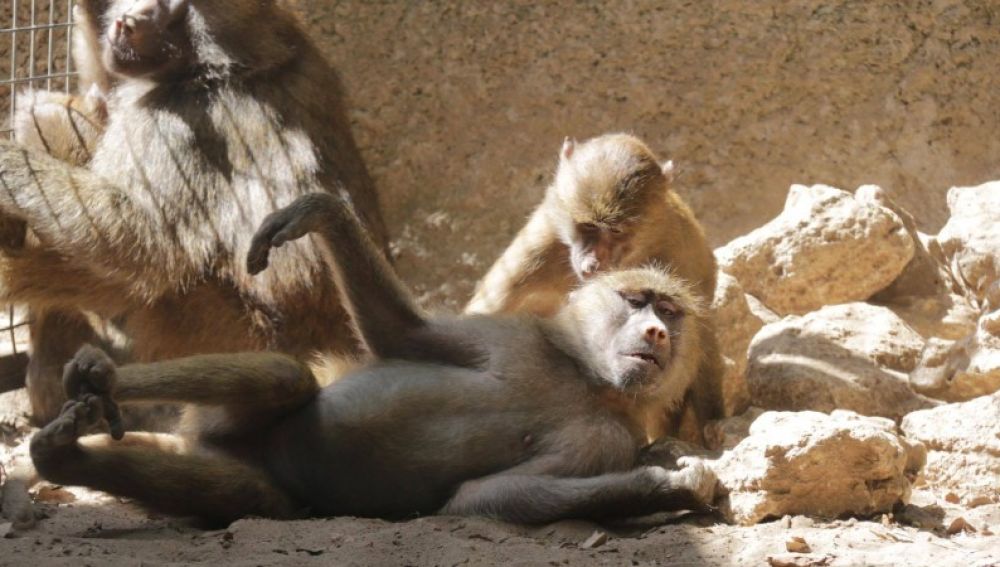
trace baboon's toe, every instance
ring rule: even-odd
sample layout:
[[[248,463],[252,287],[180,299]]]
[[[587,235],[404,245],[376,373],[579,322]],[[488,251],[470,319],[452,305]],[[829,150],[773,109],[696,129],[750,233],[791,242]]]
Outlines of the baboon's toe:
[[[64,388],[68,397],[72,399],[78,399],[85,394],[91,394],[108,396],[112,394],[116,380],[115,363],[105,352],[98,348],[88,345],[84,345],[64,368],[63,379]]]
[[[31,449],[33,454],[38,450],[53,449],[74,444],[78,438],[101,419],[103,412],[100,399],[96,396],[88,394],[81,399],[68,401],[64,406],[59,416],[35,434],[31,442]]]

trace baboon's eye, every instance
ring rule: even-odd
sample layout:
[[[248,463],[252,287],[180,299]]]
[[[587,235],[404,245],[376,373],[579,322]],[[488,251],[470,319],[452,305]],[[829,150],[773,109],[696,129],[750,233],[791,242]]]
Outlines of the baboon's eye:
[[[631,307],[636,309],[640,309],[646,306],[648,302],[646,298],[643,294],[635,293],[620,293],[620,295]]]
[[[662,316],[670,318],[676,318],[683,315],[683,311],[673,302],[666,300],[659,300],[656,305],[656,309]]]
[[[577,225],[578,230],[582,233],[586,235],[594,235],[600,232],[600,228],[596,225],[592,223],[582,223]]]
[[[619,227],[615,226],[613,226],[608,228],[608,230],[611,234],[616,235],[620,235],[623,233],[623,229]]]

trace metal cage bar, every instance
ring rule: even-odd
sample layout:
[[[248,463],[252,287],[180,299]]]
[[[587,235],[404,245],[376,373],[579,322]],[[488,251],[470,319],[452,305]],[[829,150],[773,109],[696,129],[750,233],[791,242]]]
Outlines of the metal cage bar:
[[[72,17],[74,0],[10,0],[0,3],[0,121],[0,136],[14,137],[12,127],[18,93],[38,89],[71,91],[76,73],[72,64]],[[27,313],[17,306],[0,306],[0,357],[17,356],[27,344]]]

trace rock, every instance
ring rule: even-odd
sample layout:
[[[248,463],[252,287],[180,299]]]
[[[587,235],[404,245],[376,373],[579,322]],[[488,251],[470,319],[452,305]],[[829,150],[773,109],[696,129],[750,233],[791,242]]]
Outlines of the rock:
[[[906,504],[897,508],[896,517],[900,523],[926,530],[937,530],[943,528],[943,520],[945,516],[945,512],[941,507],[936,505],[926,506],[919,506],[912,504]]]
[[[608,536],[605,532],[598,530],[599,531],[594,531],[592,535],[579,546],[583,549],[593,549],[604,545],[608,540]]]
[[[922,466],[925,454],[922,444],[910,442],[898,435],[894,423],[888,419],[860,416],[852,412],[838,410],[829,415],[816,412],[768,412],[759,417],[750,428],[750,436],[712,464],[720,481],[730,493],[720,501],[720,509],[729,521],[746,525],[789,514],[801,514],[831,519],[848,514],[868,515],[889,511],[898,503],[907,501],[910,491],[910,479]]]
[[[971,509],[995,503],[994,498],[986,495],[978,495],[968,499],[964,504],[967,507]]]
[[[768,562],[771,567],[822,567],[831,565],[835,558],[834,556],[827,554],[791,554],[774,555],[767,558]]]
[[[957,342],[934,338],[928,340],[916,368],[910,375],[910,385],[916,391],[934,398],[949,401],[967,401],[1000,390],[1000,334],[996,331],[1000,322],[1000,310],[983,316],[974,334]]]
[[[901,428],[909,439],[923,443],[928,448],[928,459],[922,476],[928,487],[942,495],[953,491],[969,500],[979,496],[996,497],[999,491],[997,480],[1000,476],[1000,392],[963,403],[950,404],[909,414],[902,421]]]
[[[31,413],[30,399],[25,388],[18,389],[0,394],[0,430],[17,431],[15,432],[26,431],[30,425],[29,420]]]
[[[978,531],[962,517],[956,517],[944,532],[948,535],[955,535],[961,532],[974,533]]]
[[[875,185],[864,185],[855,190],[855,197],[858,201],[889,209],[899,217],[914,246],[914,254],[900,275],[887,287],[875,295],[873,299],[882,298],[893,298],[903,296],[932,296],[946,290],[948,286],[947,277],[940,262],[928,251],[935,246],[928,241],[932,238],[919,232],[914,218],[909,212],[899,206],[887,190]]]
[[[924,337],[938,337],[955,340],[966,336],[974,331],[979,312],[961,293],[960,287],[952,276],[939,244],[934,237],[918,231],[912,215],[897,204],[887,191],[877,186],[868,185],[859,188],[855,194],[857,199],[880,205],[893,211],[900,217],[914,245],[914,255],[900,276],[888,287],[872,297],[870,302],[889,307]]]
[[[722,366],[721,383],[723,416],[732,416],[744,412],[750,404],[750,399],[746,376],[745,363],[740,365],[727,356],[722,356]]]
[[[748,306],[752,314],[761,320],[765,324],[767,324],[779,321],[782,317],[770,309],[758,299],[750,294],[746,294],[745,297]]]
[[[974,187],[954,187],[948,191],[947,200],[951,216],[936,238],[954,276],[970,295],[980,300],[984,299],[990,287],[997,282],[1000,268],[1000,182],[995,181]]]
[[[749,435],[750,426],[766,410],[756,407],[750,407],[743,414],[709,422],[705,428],[705,439],[709,448],[715,450],[733,448]]]
[[[749,406],[749,396],[745,377],[748,347],[753,337],[765,323],[751,308],[747,296],[737,280],[720,270],[712,306],[714,313],[718,342],[723,358],[722,387],[724,416],[732,416],[743,412]]]
[[[782,213],[764,226],[727,244],[716,252],[721,269],[734,276],[747,291],[779,314],[804,314],[824,305],[865,300],[892,283],[902,272],[914,254],[914,244],[899,215],[880,205],[856,198],[847,192],[822,185],[810,186],[792,185]]]
[[[746,367],[748,347],[753,337],[764,326],[764,321],[752,312],[748,303],[744,289],[735,278],[723,272],[719,272],[715,294],[712,306],[714,310],[718,338],[722,354],[733,360],[741,373]]]
[[[799,536],[794,536],[786,541],[786,550],[795,553],[809,553],[812,551],[805,539]]]
[[[751,342],[747,380],[752,404],[766,409],[831,411],[838,408],[847,409],[866,415],[878,415],[897,419],[912,411],[934,406],[935,402],[913,391],[909,385],[908,374],[915,368],[924,344],[922,337],[886,308],[859,303],[826,307],[802,317],[792,316],[764,327]]]

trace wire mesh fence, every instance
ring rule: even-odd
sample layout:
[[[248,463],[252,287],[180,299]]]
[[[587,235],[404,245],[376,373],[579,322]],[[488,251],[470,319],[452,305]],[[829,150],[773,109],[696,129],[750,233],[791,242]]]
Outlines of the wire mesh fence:
[[[34,89],[61,90],[68,92],[72,88],[74,76],[71,35],[74,0],[0,0],[0,121],[0,136],[14,137],[12,127],[18,94]],[[26,350],[28,341],[27,314],[20,306],[11,305],[0,308],[0,357],[18,356]]]

